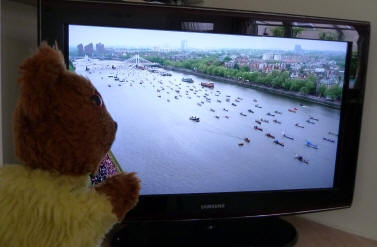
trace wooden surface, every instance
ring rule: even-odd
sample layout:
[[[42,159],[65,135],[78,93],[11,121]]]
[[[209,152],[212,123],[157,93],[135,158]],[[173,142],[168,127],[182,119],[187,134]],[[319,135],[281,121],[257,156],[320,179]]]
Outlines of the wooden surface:
[[[288,217],[281,217],[294,225],[298,233],[299,238],[297,243],[294,247],[377,247],[377,241],[372,240],[352,234],[333,228],[320,224],[314,222],[297,216],[292,216]],[[377,225],[376,228],[377,231]]]

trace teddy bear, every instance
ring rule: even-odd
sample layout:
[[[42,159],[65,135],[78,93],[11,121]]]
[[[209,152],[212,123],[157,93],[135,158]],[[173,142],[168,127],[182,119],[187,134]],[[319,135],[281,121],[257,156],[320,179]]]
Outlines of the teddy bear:
[[[91,247],[100,246],[105,234],[137,204],[140,187],[140,182],[135,173],[120,173],[108,178],[103,182],[95,186],[91,186],[89,175],[95,173],[101,161],[109,150],[114,140],[117,126],[107,110],[100,94],[88,79],[67,70],[62,53],[56,46],[51,47],[46,43],[42,43],[34,55],[26,59],[22,65],[19,79],[20,93],[14,114],[13,125],[15,153],[21,164],[17,165],[5,165],[0,168],[0,247]]]

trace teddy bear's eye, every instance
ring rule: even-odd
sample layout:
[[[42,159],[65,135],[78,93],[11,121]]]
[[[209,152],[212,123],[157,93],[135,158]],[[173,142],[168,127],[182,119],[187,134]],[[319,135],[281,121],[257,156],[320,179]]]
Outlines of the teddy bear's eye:
[[[92,103],[96,105],[97,106],[102,106],[102,102],[103,103],[101,98],[98,94],[94,94],[95,95],[91,96],[91,99]]]

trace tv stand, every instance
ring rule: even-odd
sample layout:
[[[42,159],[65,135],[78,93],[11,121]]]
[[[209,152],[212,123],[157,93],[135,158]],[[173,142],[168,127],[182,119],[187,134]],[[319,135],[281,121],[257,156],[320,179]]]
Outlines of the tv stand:
[[[199,246],[232,247],[285,247],[294,246],[297,241],[297,233],[295,228],[288,222],[277,217],[263,217],[261,218],[251,218],[224,220],[177,221],[161,222],[129,222],[119,227],[113,235],[111,242],[112,247],[135,246],[156,247],[154,246],[195,247]]]

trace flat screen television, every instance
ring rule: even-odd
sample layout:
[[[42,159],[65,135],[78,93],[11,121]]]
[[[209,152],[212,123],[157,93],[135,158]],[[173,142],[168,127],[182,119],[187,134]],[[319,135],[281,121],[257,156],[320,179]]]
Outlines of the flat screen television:
[[[94,183],[100,182],[107,176],[122,170],[137,172],[142,182],[139,205],[127,215],[126,225],[136,221],[133,226],[119,231],[117,238],[133,230],[145,236],[148,228],[156,222],[155,231],[178,229],[200,232],[187,227],[188,222],[207,222],[196,227],[206,233],[218,223],[222,227],[215,236],[236,236],[245,229],[251,229],[248,218],[310,212],[348,207],[352,203],[364,93],[369,41],[369,22],[243,11],[134,3],[119,1],[63,1],[39,0],[39,41],[56,42],[63,51],[68,67],[91,80],[103,97],[109,111],[118,123],[118,132],[111,150],[102,163],[99,172],[91,178]],[[277,222],[261,227],[267,220],[258,218],[255,229],[270,229]],[[162,222],[172,222],[173,228],[164,228]]]

